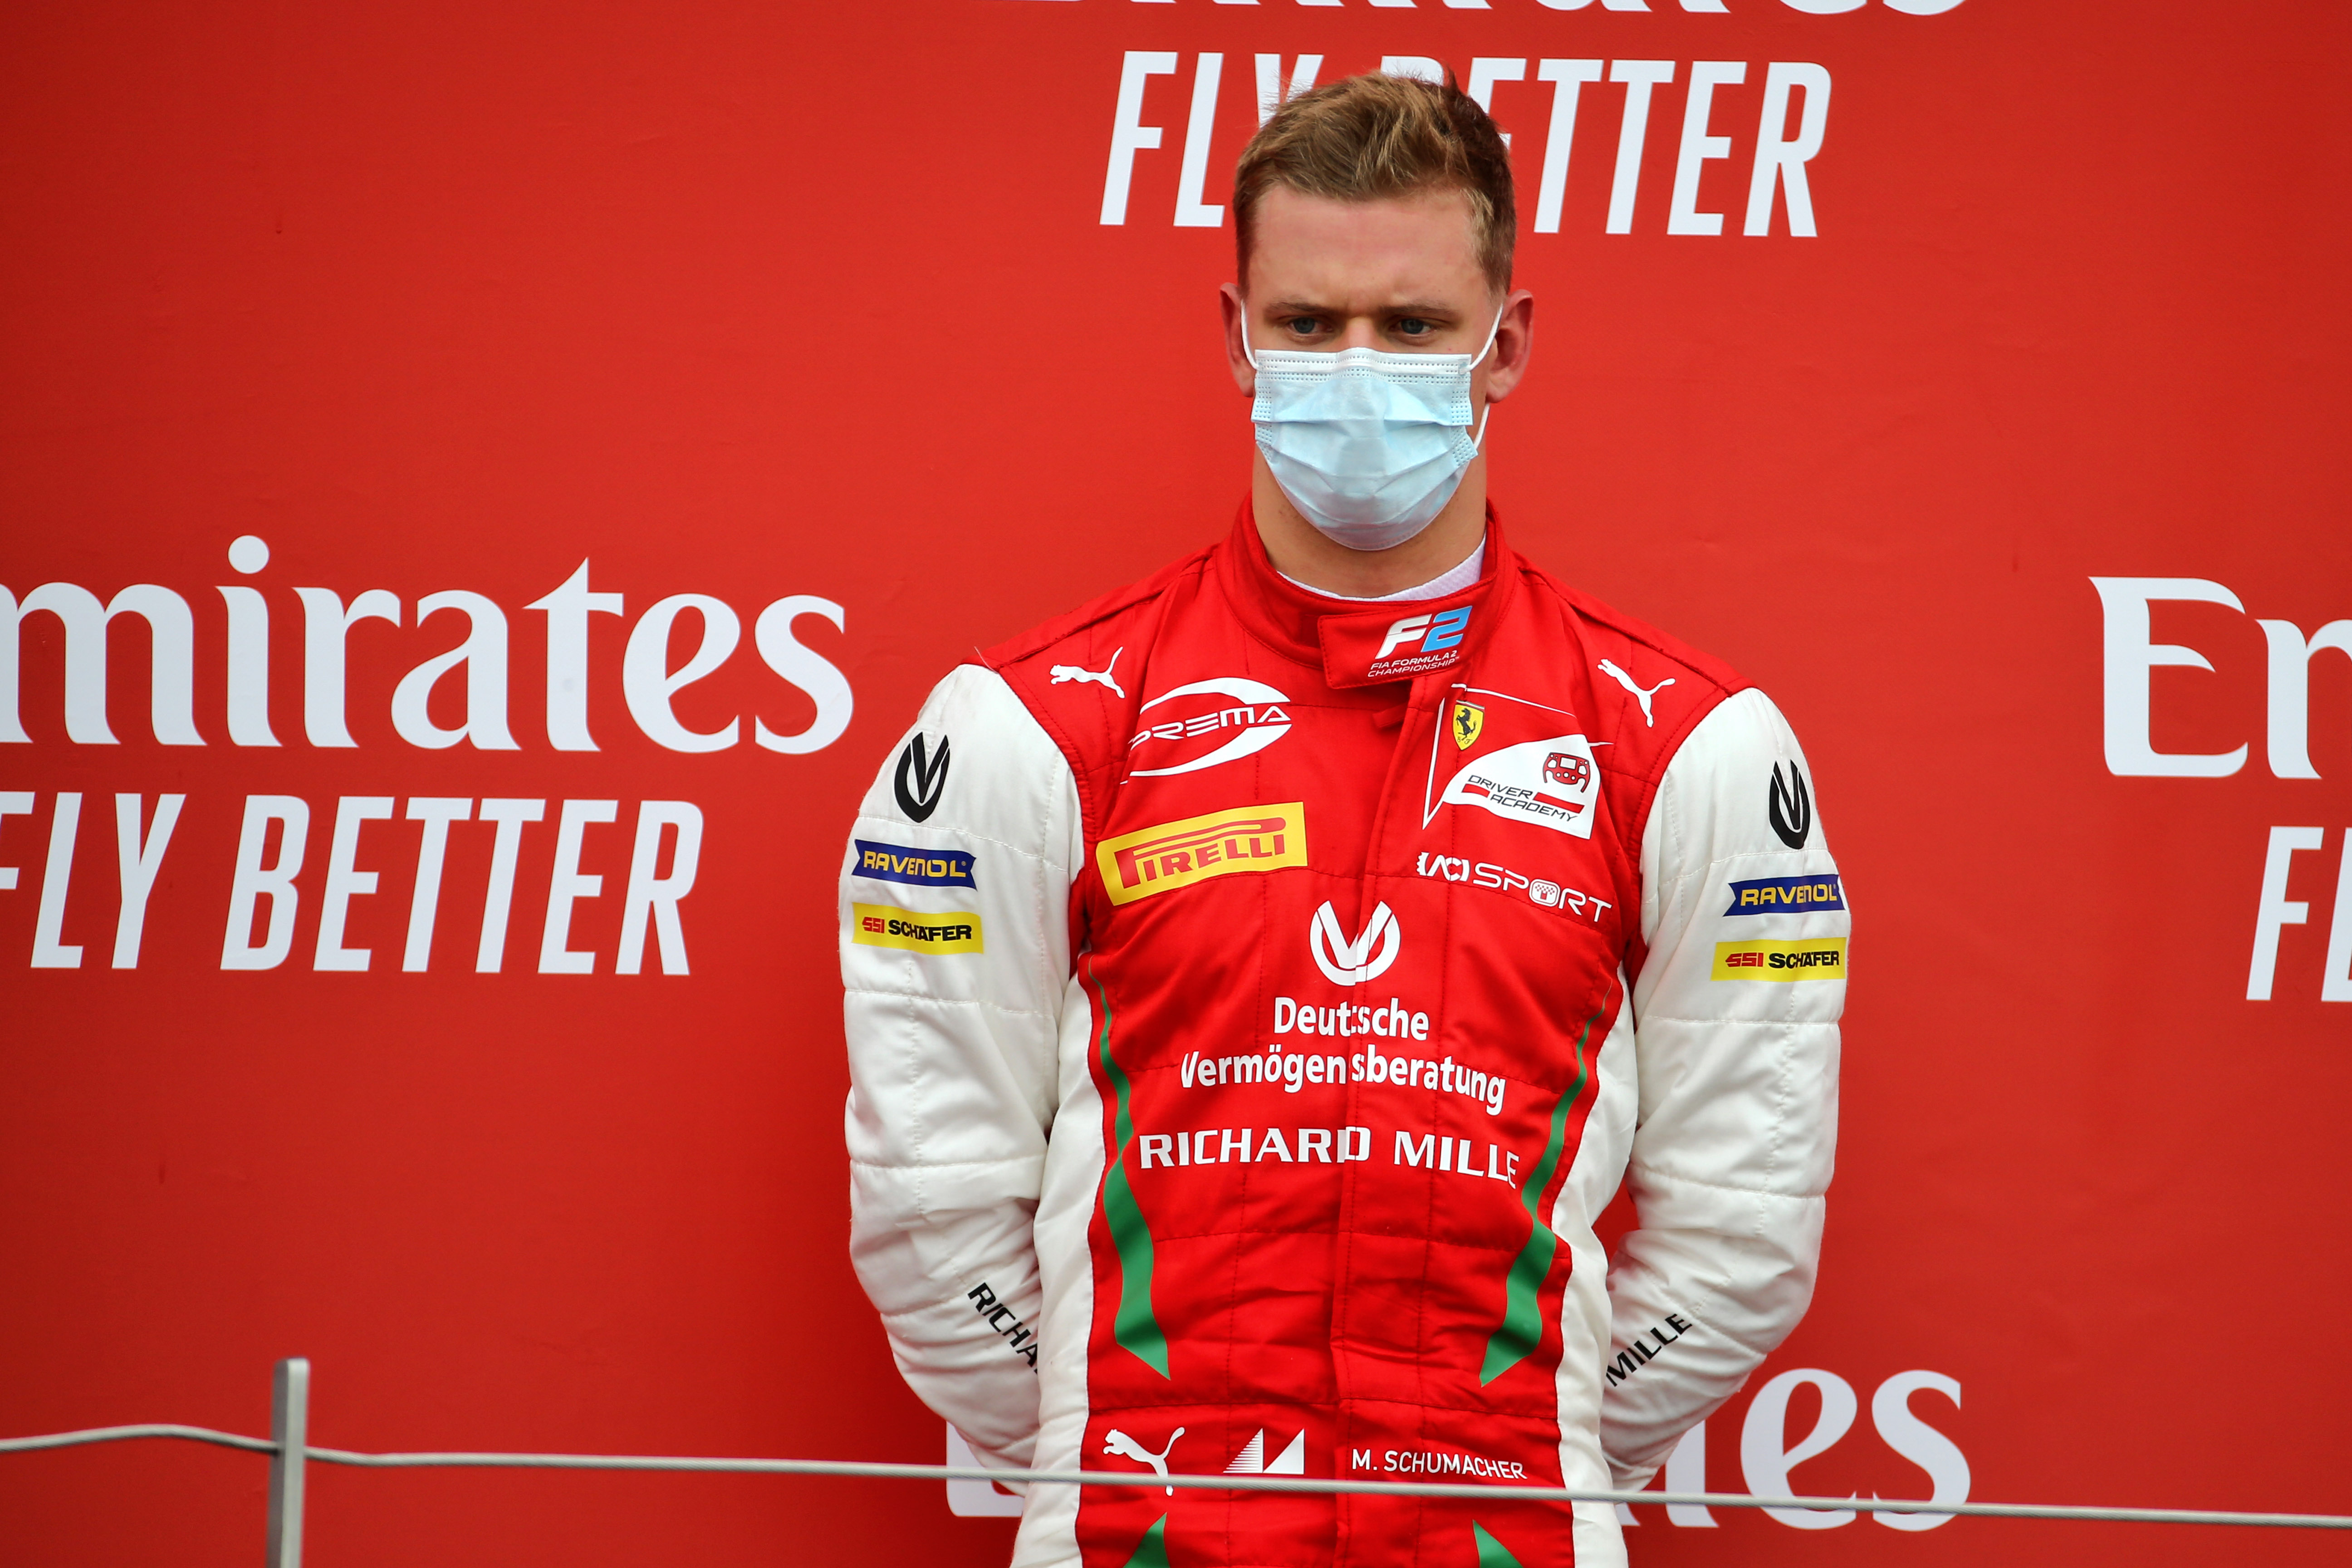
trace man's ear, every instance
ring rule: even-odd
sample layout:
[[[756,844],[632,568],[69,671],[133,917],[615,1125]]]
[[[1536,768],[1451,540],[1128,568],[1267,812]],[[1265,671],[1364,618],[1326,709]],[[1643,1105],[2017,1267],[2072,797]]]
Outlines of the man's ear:
[[[1488,402],[1503,400],[1524,376],[1532,345],[1533,295],[1527,289],[1515,289],[1507,295],[1501,310],[1492,354],[1486,370],[1486,396]]]
[[[1244,395],[1254,397],[1255,373],[1247,357],[1248,310],[1237,285],[1229,283],[1220,287],[1219,299],[1226,350],[1231,369],[1237,385]]]

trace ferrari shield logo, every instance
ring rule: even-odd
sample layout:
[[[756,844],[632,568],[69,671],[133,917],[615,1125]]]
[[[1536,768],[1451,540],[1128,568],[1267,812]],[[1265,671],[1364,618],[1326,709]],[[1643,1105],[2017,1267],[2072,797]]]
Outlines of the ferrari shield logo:
[[[1456,700],[1454,706],[1451,723],[1453,735],[1458,749],[1466,750],[1475,742],[1483,727],[1484,709],[1480,705]]]

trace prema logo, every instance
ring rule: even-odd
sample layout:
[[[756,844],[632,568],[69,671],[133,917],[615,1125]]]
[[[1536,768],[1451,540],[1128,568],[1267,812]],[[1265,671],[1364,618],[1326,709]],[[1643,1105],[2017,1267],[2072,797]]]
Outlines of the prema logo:
[[[1310,924],[1309,949],[1323,974],[1334,984],[1351,986],[1378,978],[1393,964],[1402,948],[1402,925],[1385,902],[1377,905],[1360,934],[1351,942],[1345,937],[1333,906],[1327,900],[1319,907]]]
[[[1160,764],[1131,769],[1130,777],[1158,777],[1197,772],[1262,752],[1286,735],[1292,723],[1283,705],[1291,700],[1265,683],[1242,678],[1211,678],[1176,688],[1142,704],[1139,713],[1148,714],[1168,703],[1179,704],[1139,730],[1129,742],[1129,758]],[[1202,754],[1183,757],[1184,742],[1205,737],[1224,737]],[[1223,702],[1184,703],[1181,699],[1225,699]]]

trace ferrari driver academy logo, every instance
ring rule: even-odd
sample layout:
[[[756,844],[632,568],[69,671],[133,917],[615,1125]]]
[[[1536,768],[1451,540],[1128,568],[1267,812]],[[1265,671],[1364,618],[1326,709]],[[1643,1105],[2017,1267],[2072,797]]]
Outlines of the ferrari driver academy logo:
[[[1591,764],[1586,757],[1566,752],[1554,752],[1547,756],[1544,768],[1545,780],[1563,791],[1573,793],[1585,790],[1592,776]]]
[[[1267,871],[1307,865],[1303,802],[1230,809],[1163,824],[1101,841],[1097,847],[1097,867],[1113,904],[1122,904],[1228,874]]]
[[[1530,823],[1579,837],[1591,837],[1598,773],[1587,738],[1580,734],[1519,743],[1487,752],[1464,766],[1450,781],[1441,798],[1442,804],[1475,806],[1508,819]]]

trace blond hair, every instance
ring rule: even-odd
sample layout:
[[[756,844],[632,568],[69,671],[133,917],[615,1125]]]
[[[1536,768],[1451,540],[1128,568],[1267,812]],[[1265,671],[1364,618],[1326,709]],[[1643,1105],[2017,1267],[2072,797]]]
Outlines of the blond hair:
[[[1506,146],[1488,114],[1454,85],[1376,73],[1348,78],[1291,99],[1276,110],[1247,144],[1236,164],[1234,196],[1240,274],[1246,284],[1257,203],[1276,183],[1305,194],[1349,202],[1406,196],[1429,189],[1460,189],[1469,200],[1473,245],[1488,280],[1498,292],[1509,288],[1516,222],[1513,182]]]

